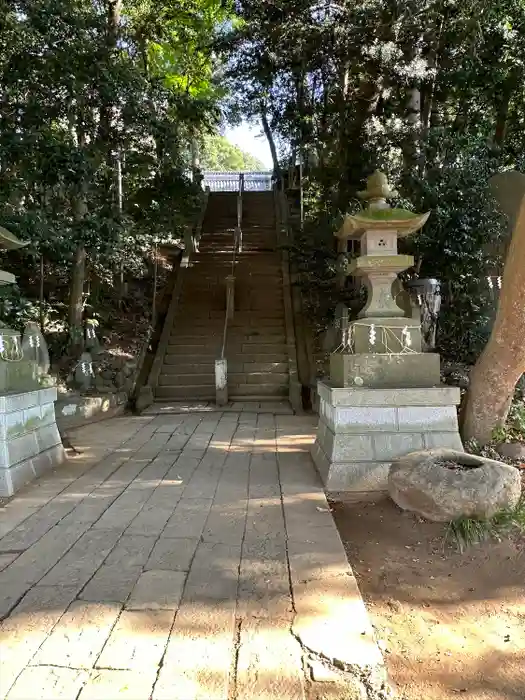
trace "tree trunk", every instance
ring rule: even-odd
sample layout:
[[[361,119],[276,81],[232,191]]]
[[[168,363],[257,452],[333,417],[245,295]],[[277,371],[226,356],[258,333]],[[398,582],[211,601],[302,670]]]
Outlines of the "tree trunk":
[[[265,106],[262,106],[261,111],[261,119],[264,132],[268,141],[269,147],[271,152],[275,175],[280,176],[281,172],[277,151],[271,130],[268,122],[266,110]]]
[[[75,252],[75,256],[72,268],[70,284],[69,310],[68,315],[71,339],[73,347],[78,347],[82,345],[83,331],[83,297],[86,272],[86,262],[87,256],[85,247],[80,243]]]
[[[120,21],[123,3],[123,0],[109,0],[107,4],[107,23],[106,48],[108,56],[112,56],[117,46]],[[102,143],[107,145],[108,152],[111,153],[111,137],[112,127],[111,123],[113,111],[113,104],[104,104],[101,109],[100,113],[99,138]]]
[[[498,92],[498,98],[496,110],[496,120],[494,136],[494,145],[500,149],[504,146],[507,129],[509,110],[512,97],[519,81],[517,72],[513,71],[507,78],[504,83],[502,88]]]
[[[489,442],[495,429],[504,425],[511,405],[516,384],[525,370],[525,269],[525,174],[510,172],[495,177],[492,182],[500,191],[498,198],[512,220],[512,209],[519,201],[514,229],[506,260],[496,318],[489,341],[473,370],[461,417],[463,438],[467,440],[473,438],[482,444]]]

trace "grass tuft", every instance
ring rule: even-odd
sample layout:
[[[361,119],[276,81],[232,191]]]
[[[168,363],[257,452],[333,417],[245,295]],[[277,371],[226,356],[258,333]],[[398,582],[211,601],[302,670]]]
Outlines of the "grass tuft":
[[[525,496],[523,496],[514,508],[505,509],[497,513],[490,519],[482,519],[463,517],[457,519],[449,523],[446,532],[446,539],[455,543],[460,552],[464,552],[468,547],[479,544],[490,539],[494,539],[500,541],[503,537],[508,536],[514,532],[525,532]]]

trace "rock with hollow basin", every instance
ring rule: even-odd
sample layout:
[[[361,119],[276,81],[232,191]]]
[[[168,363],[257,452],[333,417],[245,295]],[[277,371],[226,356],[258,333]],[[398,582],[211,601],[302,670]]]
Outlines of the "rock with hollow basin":
[[[390,467],[388,484],[389,494],[396,504],[402,508],[416,513],[431,521],[448,522],[461,517],[488,519],[498,512],[517,505],[521,494],[521,481],[519,471],[515,468],[500,462],[449,449],[437,449],[414,452],[395,460]]]

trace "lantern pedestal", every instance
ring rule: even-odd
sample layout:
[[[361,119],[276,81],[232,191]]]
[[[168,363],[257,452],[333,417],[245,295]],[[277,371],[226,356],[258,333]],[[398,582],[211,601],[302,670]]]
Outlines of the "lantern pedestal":
[[[66,457],[55,419],[54,403],[57,397],[57,390],[53,386],[24,392],[0,395],[0,497],[10,497],[26,484],[62,463]]]
[[[49,367],[49,358],[43,337],[38,326],[33,323],[27,324],[23,337],[15,330],[6,327],[0,321],[0,497],[10,497],[27,483],[62,463],[66,457],[55,418],[54,402],[57,398],[57,391],[47,374]],[[0,225],[0,249],[14,250],[27,245]],[[12,274],[0,270],[0,285],[13,284],[16,280]]]
[[[332,496],[353,502],[372,500],[382,497],[387,493],[388,473],[393,460],[414,451],[442,447],[463,450],[458,428],[456,407],[460,400],[460,390],[453,387],[407,388],[342,388],[330,382],[318,382],[318,392],[320,401],[318,433],[311,453],[326,490]]]

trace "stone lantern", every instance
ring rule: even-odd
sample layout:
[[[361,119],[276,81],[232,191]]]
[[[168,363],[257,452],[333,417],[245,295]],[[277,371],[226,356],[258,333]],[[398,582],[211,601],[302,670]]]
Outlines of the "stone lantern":
[[[367,189],[359,194],[368,207],[355,215],[348,215],[336,235],[341,251],[351,239],[360,241],[360,256],[349,264],[347,274],[364,279],[367,291],[366,303],[353,322],[339,310],[338,322],[346,325],[339,329],[340,346],[330,355],[330,380],[318,384],[320,420],[313,456],[328,492],[343,492],[357,500],[387,492],[388,469],[393,460],[412,451],[435,447],[462,449],[458,431],[456,406],[459,402],[459,389],[440,386],[440,359],[438,353],[421,353],[422,343],[419,319],[399,305],[402,291],[397,275],[414,264],[412,256],[398,254],[398,239],[414,234],[426,223],[430,213],[418,214],[402,209],[391,208],[386,199],[396,196],[383,173],[377,172],[367,179]]]
[[[358,194],[369,206],[357,215],[347,216],[336,236],[339,241],[359,240],[362,254],[349,265],[347,274],[362,278],[367,288],[367,300],[356,321],[349,325],[349,346],[331,355],[331,379],[341,386],[395,386],[428,386],[440,382],[438,355],[421,354],[421,326],[399,306],[395,287],[400,273],[414,264],[413,256],[398,254],[398,239],[408,236],[418,231],[428,219],[429,213],[419,215],[403,209],[391,209],[386,198],[398,195],[390,187],[385,176],[378,171],[368,179],[367,190]]]
[[[57,466],[64,460],[65,455],[55,418],[54,403],[57,397],[57,391],[47,374],[45,342],[36,324],[28,324],[22,338],[19,332],[0,323],[0,497],[11,496],[28,482]],[[13,250],[28,245],[0,226],[0,249]],[[10,273],[0,270],[0,286],[15,283],[15,277]]]

